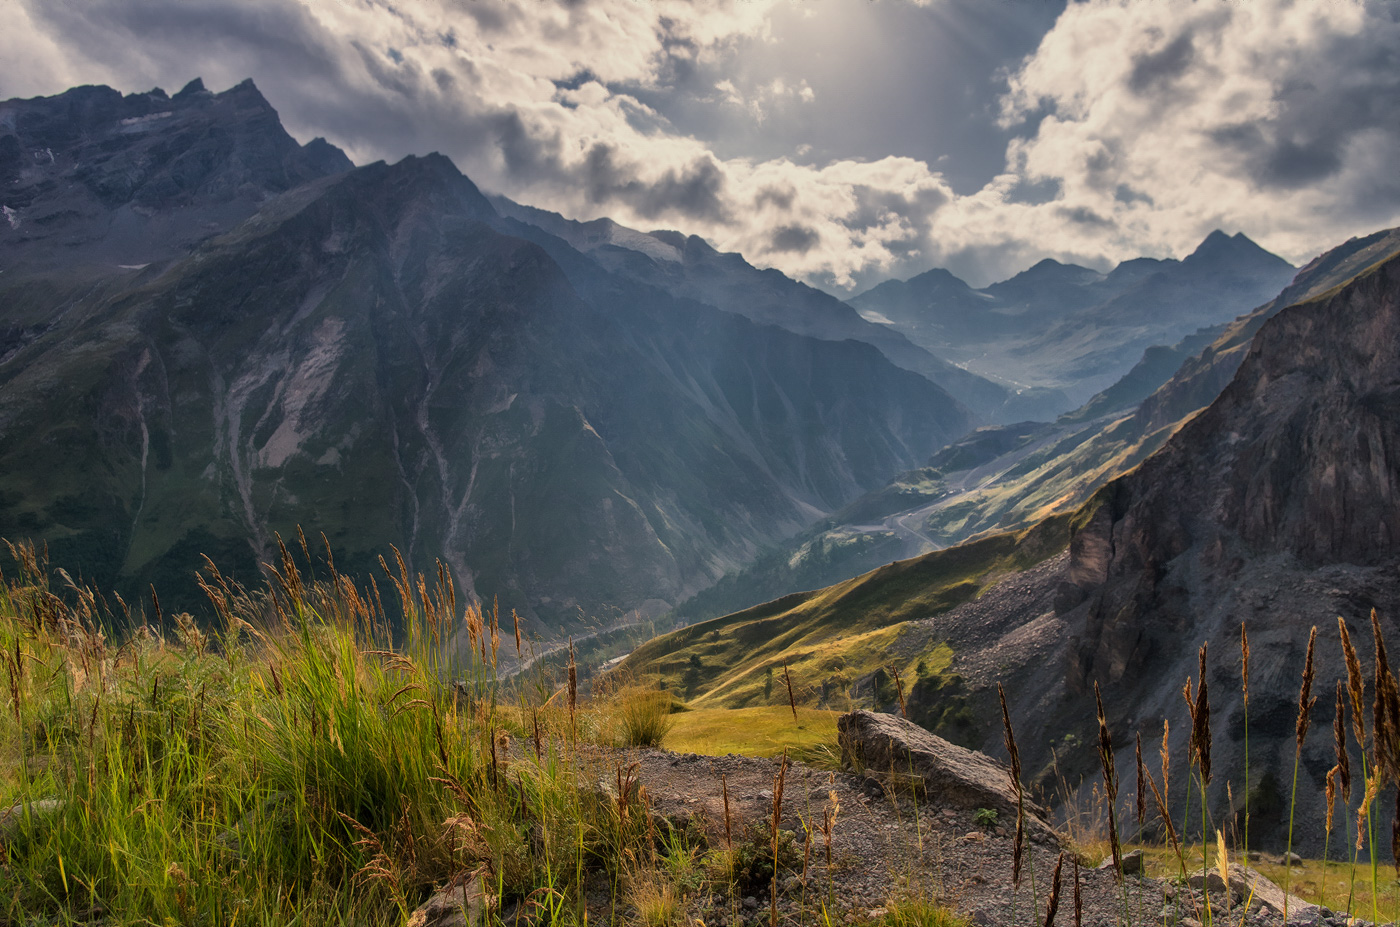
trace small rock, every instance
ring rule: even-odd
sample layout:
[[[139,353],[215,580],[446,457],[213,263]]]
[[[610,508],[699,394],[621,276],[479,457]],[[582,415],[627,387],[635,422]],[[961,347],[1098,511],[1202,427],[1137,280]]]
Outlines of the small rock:
[[[771,801],[773,797],[773,792],[770,790],[761,790],[756,794],[756,798],[761,801]]]
[[[965,834],[962,839],[968,842],[981,842],[985,840],[985,835],[979,831],[972,831]]]
[[[1138,849],[1130,852],[1122,857],[1122,871],[1126,874],[1132,874],[1142,872],[1143,868],[1144,859],[1142,850]]]
[[[756,898],[752,896],[747,896],[742,901],[742,906],[747,910],[756,910],[758,906],[758,902]]]
[[[793,894],[799,892],[803,886],[803,882],[801,877],[795,875],[787,878],[782,884],[782,892],[789,894]]]
[[[872,920],[877,920],[883,918],[887,913],[887,909],[883,907],[877,907],[869,910],[868,913],[868,917]]]
[[[19,802],[0,812],[0,845],[7,844],[20,834],[27,819],[38,825],[59,814],[66,806],[66,800],[54,798],[47,798],[26,802]]]
[[[1301,865],[1304,861],[1300,855],[1296,853],[1291,852],[1286,855],[1286,862],[1293,865]]]

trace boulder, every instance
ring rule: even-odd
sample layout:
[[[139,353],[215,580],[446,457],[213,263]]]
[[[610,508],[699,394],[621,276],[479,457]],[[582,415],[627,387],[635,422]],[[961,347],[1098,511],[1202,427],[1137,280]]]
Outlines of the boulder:
[[[996,810],[1002,821],[1014,822],[1018,806],[1008,767],[982,753],[957,746],[902,718],[858,709],[838,718],[838,739],[844,764],[858,773],[880,778],[888,789],[919,792],[938,806],[959,806],[969,809],[988,808]],[[1045,811],[1026,798],[1024,804],[1028,834],[1041,837],[1054,835],[1045,820]]]
[[[485,921],[485,916],[492,900],[484,891],[485,873],[480,869],[461,873],[414,911],[407,921],[407,927],[473,927]]]

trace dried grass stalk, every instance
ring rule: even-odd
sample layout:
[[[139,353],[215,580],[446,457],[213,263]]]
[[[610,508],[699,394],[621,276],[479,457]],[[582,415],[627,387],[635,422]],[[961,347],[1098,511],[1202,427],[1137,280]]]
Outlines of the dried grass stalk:
[[[1004,689],[998,682],[998,692],[1003,716],[1005,743],[1009,755],[1011,784],[1017,797],[1017,821],[1013,849],[1013,885],[1019,885],[1020,873],[1024,848],[1024,805],[1021,781],[1021,764],[1007,705]]]
[[[1345,703],[1343,695],[1343,683],[1338,679],[1336,686],[1336,706],[1333,726],[1336,763],[1335,767],[1344,802],[1349,802],[1351,793],[1351,779],[1344,720]],[[1329,798],[1329,809],[1331,803]]]
[[[1118,792],[1118,780],[1114,761],[1113,748],[1100,691],[1096,681],[1095,693],[1099,730],[1099,752],[1104,776],[1106,797],[1108,801],[1109,835],[1115,872],[1121,879],[1122,873],[1122,854],[1116,824],[1116,804]]]
[[[1246,627],[1242,621],[1241,626],[1242,683],[1243,699],[1244,706],[1247,711],[1249,700],[1250,654],[1250,650]]]
[[[1360,747],[1364,749],[1366,733],[1363,708],[1364,700],[1364,681],[1359,658],[1350,638],[1344,618],[1338,616],[1338,625],[1347,671],[1347,688],[1351,703],[1353,731]]]
[[[1048,899],[1044,927],[1052,927],[1058,910],[1061,890],[1062,869],[1065,855],[1062,851],[1058,856],[1056,865],[1053,872],[1050,894]]]
[[[1209,696],[1206,676],[1207,656],[1207,645],[1203,644],[1199,650],[1200,671],[1194,708],[1191,713],[1193,722],[1192,739],[1192,749],[1196,756],[1203,788],[1209,784],[1211,776],[1211,741]]]
[[[1142,754],[1141,732],[1137,732],[1135,740],[1136,786],[1136,818],[1140,829],[1144,823],[1146,811],[1144,778],[1145,772]]]

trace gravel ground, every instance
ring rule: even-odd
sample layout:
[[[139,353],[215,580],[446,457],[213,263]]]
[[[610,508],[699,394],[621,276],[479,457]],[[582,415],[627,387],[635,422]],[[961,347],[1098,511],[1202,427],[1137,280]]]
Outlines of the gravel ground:
[[[799,872],[780,877],[778,920],[785,924],[854,924],[880,919],[889,901],[911,894],[935,898],[979,925],[1044,924],[1052,874],[1064,848],[1052,836],[1030,846],[1019,887],[1011,879],[1014,822],[1002,821],[990,827],[979,826],[971,809],[940,807],[934,795],[919,801],[908,795],[888,794],[873,780],[791,763],[785,774],[781,827],[796,833],[800,857],[805,821],[814,825],[805,883]],[[740,835],[746,826],[766,826],[771,819],[777,760],[736,756],[710,757],[653,750],[628,750],[596,756],[600,781],[612,779],[615,769],[635,767],[635,777],[646,788],[654,813],[677,823],[687,821],[703,829],[713,847],[725,841],[724,787],[729,791],[730,832]],[[1078,868],[1080,908],[1076,919],[1074,859],[1065,851],[1056,923],[1064,925],[1192,925],[1203,902],[1198,893],[1137,874],[1118,880],[1111,870]],[[766,889],[736,898],[714,887],[687,899],[687,923],[719,927],[753,927],[770,922],[770,894]],[[1244,911],[1241,898],[1231,899],[1228,915],[1222,917],[1223,894],[1211,896],[1214,922],[1251,927],[1282,925],[1282,918],[1266,908]],[[1338,925],[1356,923],[1324,909],[1313,908],[1290,915],[1289,924]],[[831,866],[827,867],[825,842],[818,825],[834,803],[840,803],[831,837]],[[607,923],[607,901],[594,916]]]

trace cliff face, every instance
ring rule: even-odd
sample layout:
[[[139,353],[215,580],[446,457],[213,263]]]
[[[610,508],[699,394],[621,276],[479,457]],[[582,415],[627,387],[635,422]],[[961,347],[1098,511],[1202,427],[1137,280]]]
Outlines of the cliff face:
[[[1292,718],[1309,626],[1319,626],[1318,685],[1324,694],[1342,670],[1334,623],[1337,614],[1347,620],[1367,659],[1370,608],[1378,608],[1388,634],[1400,627],[1400,513],[1396,506],[1400,472],[1400,256],[1389,256],[1345,285],[1284,309],[1262,324],[1226,390],[1137,469],[1104,488],[1091,502],[1086,521],[1075,537],[1058,609],[1074,637],[1067,648],[1067,693],[1085,693],[1095,680],[1107,686],[1122,720],[1184,723],[1179,688],[1195,671],[1195,648],[1209,640],[1214,656],[1209,679],[1218,746],[1217,769],[1229,769],[1240,795],[1242,727],[1238,641],[1241,622],[1250,630],[1253,663],[1250,731],[1255,769],[1279,769],[1292,758]],[[1304,749],[1308,846],[1319,842],[1322,777],[1330,764],[1323,730]],[[1314,731],[1325,728],[1330,706],[1315,712]],[[1260,821],[1257,833],[1267,837],[1279,821]]]

